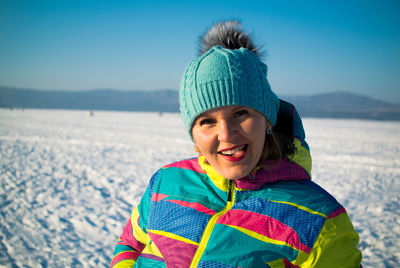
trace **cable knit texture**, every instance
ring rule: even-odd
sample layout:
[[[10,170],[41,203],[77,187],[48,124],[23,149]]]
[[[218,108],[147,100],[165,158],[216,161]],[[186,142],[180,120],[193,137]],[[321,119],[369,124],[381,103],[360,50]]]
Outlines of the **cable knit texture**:
[[[252,52],[244,48],[232,50],[224,48],[220,46],[215,46],[206,53],[192,61],[187,68],[181,81],[180,96],[180,108],[184,123],[190,135],[194,120],[202,113],[215,108],[232,105],[248,106],[262,113],[270,122],[274,126],[276,122],[277,114],[279,107],[279,99],[271,89],[267,79],[267,66]]]

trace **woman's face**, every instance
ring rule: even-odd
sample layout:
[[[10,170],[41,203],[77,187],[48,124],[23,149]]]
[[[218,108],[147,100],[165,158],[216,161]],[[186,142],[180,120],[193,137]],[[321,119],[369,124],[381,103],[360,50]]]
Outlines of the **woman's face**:
[[[197,117],[192,128],[192,133],[195,143],[210,165],[221,175],[230,179],[239,179],[246,176],[254,169],[262,154],[266,130],[270,125],[262,114],[251,108],[244,106],[238,106],[234,105],[213,109],[206,112]]]

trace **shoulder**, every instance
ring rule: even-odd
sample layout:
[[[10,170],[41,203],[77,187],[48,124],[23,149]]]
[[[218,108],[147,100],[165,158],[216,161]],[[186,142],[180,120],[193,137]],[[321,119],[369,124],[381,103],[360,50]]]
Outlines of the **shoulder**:
[[[316,183],[310,180],[301,180],[297,181],[284,181],[265,185],[256,196],[275,202],[288,205],[313,214],[319,215],[326,219],[334,212],[343,208],[339,202],[329,193]]]
[[[160,183],[167,184],[174,184],[176,185],[191,178],[196,177],[202,174],[206,174],[204,170],[202,170],[198,162],[198,158],[189,158],[191,159],[186,159],[168,164],[162,167],[155,172],[150,180],[149,185],[151,189],[154,189],[155,185],[159,185]]]
[[[327,191],[316,183],[310,180],[303,181],[299,181],[297,186],[299,191],[296,197],[297,202],[302,206],[309,208],[314,211],[318,212],[322,214],[327,218],[329,218],[333,212],[345,210],[344,209],[341,204],[336,200],[334,196]]]
[[[161,176],[162,175],[170,173],[176,171],[191,171],[199,173],[205,173],[201,168],[198,162],[198,158],[188,158],[190,159],[186,159],[167,164],[160,168],[154,173],[152,177],[155,179]]]
[[[173,168],[174,169],[178,169],[192,171],[200,173],[204,173],[204,172],[201,168],[198,162],[198,158],[197,157],[195,158],[186,159],[179,161],[175,162],[164,166],[162,169],[165,170]]]

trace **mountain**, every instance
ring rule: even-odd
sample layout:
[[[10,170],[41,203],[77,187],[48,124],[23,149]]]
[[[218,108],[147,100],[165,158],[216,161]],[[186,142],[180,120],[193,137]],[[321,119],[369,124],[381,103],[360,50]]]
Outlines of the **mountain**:
[[[109,89],[102,89],[83,91],[53,91],[0,87],[0,107],[5,108],[27,108],[60,109],[101,110],[136,111],[179,112],[178,91],[174,90],[140,91],[121,91]],[[301,116],[305,117],[334,118],[348,118],[382,120],[400,120],[400,105],[381,101],[364,96],[346,92],[333,92],[324,94],[289,96],[282,96],[283,99],[294,104]]]
[[[15,108],[31,108],[54,109],[101,110],[132,111],[150,111],[179,112],[178,95],[177,91],[173,90],[143,91],[121,91],[109,89],[102,89],[83,91],[52,91],[42,90],[20,89],[5,87],[0,87],[0,107]]]
[[[347,92],[334,92],[330,93],[311,95],[287,96],[281,98],[295,104],[300,115],[304,117],[316,117],[323,118],[327,117],[332,118],[349,118],[362,119],[385,120],[400,120],[400,105],[386,102],[360,95]]]

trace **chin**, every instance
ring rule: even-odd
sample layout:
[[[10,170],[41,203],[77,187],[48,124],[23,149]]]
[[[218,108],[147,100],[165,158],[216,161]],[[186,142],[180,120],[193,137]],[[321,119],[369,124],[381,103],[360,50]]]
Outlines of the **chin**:
[[[222,176],[228,179],[235,180],[240,179],[244,177],[245,177],[250,174],[251,170],[250,168],[248,171],[246,167],[246,169],[238,168],[230,168],[230,170],[226,170],[222,172],[219,172]]]

